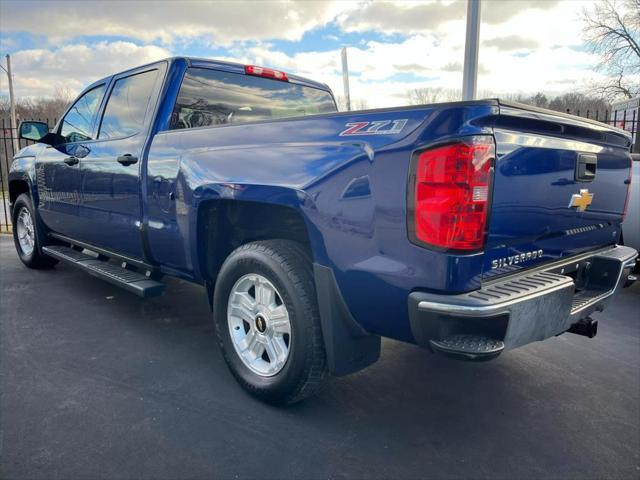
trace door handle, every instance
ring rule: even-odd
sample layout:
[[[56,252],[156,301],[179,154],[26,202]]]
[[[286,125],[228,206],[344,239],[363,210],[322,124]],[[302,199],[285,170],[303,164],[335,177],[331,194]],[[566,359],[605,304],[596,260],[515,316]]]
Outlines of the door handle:
[[[126,166],[137,163],[138,159],[137,157],[130,154],[124,154],[126,155],[119,156],[117,159],[118,162],[123,165]]]
[[[73,156],[68,156],[70,157],[67,157],[63,160],[65,164],[70,165],[70,166],[75,165],[79,163],[79,159],[77,157]]]

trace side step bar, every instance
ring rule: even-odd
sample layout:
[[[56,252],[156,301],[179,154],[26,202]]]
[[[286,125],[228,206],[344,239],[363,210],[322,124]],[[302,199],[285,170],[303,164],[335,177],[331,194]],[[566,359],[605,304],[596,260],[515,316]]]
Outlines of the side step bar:
[[[143,298],[157,296],[161,294],[165,289],[165,285],[149,278],[142,274],[119,266],[104,260],[102,260],[65,246],[51,245],[42,247],[43,253],[71,265],[79,268],[92,275],[122,288]]]

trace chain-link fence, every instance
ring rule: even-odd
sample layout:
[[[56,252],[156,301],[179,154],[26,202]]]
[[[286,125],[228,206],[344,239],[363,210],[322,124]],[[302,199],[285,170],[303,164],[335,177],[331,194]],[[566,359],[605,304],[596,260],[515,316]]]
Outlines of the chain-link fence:
[[[0,208],[0,233],[11,233],[11,214],[9,204],[8,173],[14,153],[14,139],[17,133],[10,128],[11,123],[8,118],[0,119],[0,197],[2,201]],[[592,119],[629,131],[634,137],[634,145],[632,149],[633,153],[640,153],[640,110],[628,111],[616,111],[612,113],[608,111],[584,111],[567,109],[567,113]],[[56,119],[48,119],[32,119],[45,122],[52,128],[56,123]],[[19,149],[34,142],[19,139]]]

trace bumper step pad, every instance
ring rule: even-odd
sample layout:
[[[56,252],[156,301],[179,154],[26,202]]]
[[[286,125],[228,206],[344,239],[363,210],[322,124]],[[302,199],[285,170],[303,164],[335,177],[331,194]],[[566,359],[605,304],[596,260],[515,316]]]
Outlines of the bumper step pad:
[[[164,291],[165,285],[152,279],[136,271],[126,269],[108,261],[102,260],[95,257],[69,247],[56,245],[42,247],[43,253],[80,269],[90,274],[122,288],[141,297],[147,297],[158,296]]]
[[[463,334],[457,334],[445,338],[441,340],[431,340],[430,344],[433,349],[438,352],[456,358],[477,361],[487,360],[492,359],[499,355],[504,349],[504,343],[503,341],[479,335]]]

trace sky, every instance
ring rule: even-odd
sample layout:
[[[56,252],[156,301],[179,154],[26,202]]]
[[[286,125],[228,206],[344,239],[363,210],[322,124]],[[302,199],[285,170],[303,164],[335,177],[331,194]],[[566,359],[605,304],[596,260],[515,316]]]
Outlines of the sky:
[[[11,54],[15,93],[19,97],[51,96],[60,87],[76,93],[93,81],[125,69],[174,55],[182,55],[221,59],[276,68],[327,83],[338,96],[342,94],[340,49],[347,46],[352,100],[364,99],[369,107],[406,105],[408,90],[426,87],[460,89],[462,82],[466,13],[465,1],[304,1],[300,2],[250,1],[58,1],[0,0],[0,55]],[[491,94],[544,92],[554,94],[584,89],[589,82],[598,78],[595,68],[599,59],[591,54],[582,39],[581,11],[593,7],[593,1],[564,0],[482,0],[478,90]],[[6,76],[0,71],[0,95],[7,95]]]

